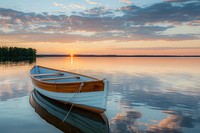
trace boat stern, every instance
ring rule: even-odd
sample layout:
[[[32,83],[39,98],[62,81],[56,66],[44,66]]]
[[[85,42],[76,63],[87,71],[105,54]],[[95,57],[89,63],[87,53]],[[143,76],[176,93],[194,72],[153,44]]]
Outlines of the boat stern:
[[[103,100],[103,104],[102,102],[103,106],[101,106],[105,109],[103,110],[106,110],[107,104],[108,95],[109,85],[109,81],[106,79],[103,80],[104,84],[104,89]]]

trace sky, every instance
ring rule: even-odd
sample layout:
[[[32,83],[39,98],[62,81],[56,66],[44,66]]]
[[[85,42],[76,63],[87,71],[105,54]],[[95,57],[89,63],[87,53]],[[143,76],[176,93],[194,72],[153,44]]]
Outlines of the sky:
[[[102,54],[147,55],[200,55],[200,0],[36,0],[32,1],[28,0],[0,0],[0,46],[4,46],[23,47],[27,48],[29,47],[37,49],[37,54]]]

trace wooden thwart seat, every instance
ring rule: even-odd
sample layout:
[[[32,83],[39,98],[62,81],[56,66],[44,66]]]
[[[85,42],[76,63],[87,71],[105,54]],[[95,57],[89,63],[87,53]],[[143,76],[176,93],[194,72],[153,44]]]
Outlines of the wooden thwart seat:
[[[43,74],[33,74],[32,76],[36,77],[43,76],[63,76],[65,74],[61,73],[47,73]]]
[[[43,81],[50,80],[55,80],[68,79],[75,78],[80,79],[80,77],[78,76],[66,76],[68,77],[64,77],[50,78],[42,78],[39,80]]]

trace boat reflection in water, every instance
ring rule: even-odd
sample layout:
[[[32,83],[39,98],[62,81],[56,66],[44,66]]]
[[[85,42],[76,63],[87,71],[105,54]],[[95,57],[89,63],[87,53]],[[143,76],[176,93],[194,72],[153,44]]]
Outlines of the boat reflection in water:
[[[105,114],[103,113],[98,114],[90,111],[85,110],[80,108],[74,107],[71,110],[71,105],[68,105],[56,100],[51,99],[41,94],[36,90],[34,89],[30,97],[30,103],[35,110],[36,114],[37,113],[44,119],[49,123],[53,125],[64,132],[73,133],[80,133],[78,132],[85,133],[108,133],[109,131],[109,127],[108,120]]]

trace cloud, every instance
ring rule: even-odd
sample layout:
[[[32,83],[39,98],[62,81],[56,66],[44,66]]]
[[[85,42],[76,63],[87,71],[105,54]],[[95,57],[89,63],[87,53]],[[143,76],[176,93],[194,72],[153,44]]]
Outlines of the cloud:
[[[61,3],[54,2],[53,5],[57,7],[60,7],[65,8],[67,7],[63,4],[59,4]]]
[[[174,4],[171,2],[163,2],[144,7],[139,7],[135,5],[125,6],[115,10],[106,8],[101,6],[90,9],[86,9],[80,5],[71,4],[67,6],[63,4],[58,3],[54,3],[54,7],[55,6],[64,8],[79,9],[85,10],[70,16],[64,15],[53,15],[46,13],[27,13],[14,10],[10,9],[0,8],[0,34],[29,34],[27,35],[35,34],[48,36],[56,35],[62,41],[60,42],[68,41],[64,39],[61,39],[61,37],[71,37],[72,35],[75,40],[91,41],[108,40],[124,41],[145,40],[191,40],[200,38],[200,33],[196,32],[185,33],[181,30],[175,34],[166,33],[164,32],[172,28],[172,30],[179,26],[186,25],[189,29],[189,27],[193,27],[199,28],[200,16],[200,5],[198,1],[193,2],[189,2],[178,4]],[[43,40],[46,41],[45,37]],[[38,41],[42,41],[42,39]],[[34,39],[38,40],[37,38]]]
[[[85,0],[88,4],[95,5],[102,5],[99,3],[97,3],[90,0]]]
[[[114,14],[112,10],[111,9],[107,9],[107,8],[100,6],[102,7],[97,7],[90,9],[83,11],[85,12],[82,12],[78,13],[82,16],[89,16],[87,17],[91,16],[89,17],[95,17],[110,16],[110,15],[114,16]]]
[[[163,22],[167,22],[171,23],[175,22],[179,23],[188,22],[196,20],[200,20],[200,13],[199,15],[200,9],[200,4],[198,3],[194,3],[184,4],[181,6],[177,5],[173,5],[170,3],[164,2],[166,3],[158,3],[144,8],[140,8],[134,5],[125,7],[123,7],[119,10],[125,14],[123,18],[129,21],[135,22],[137,24],[154,23]]]
[[[84,10],[87,9],[83,6],[78,4],[71,4],[67,7],[74,9],[80,9]]]
[[[165,0],[165,2],[174,2],[178,3],[185,2],[199,2],[199,0]]]
[[[73,9],[80,9],[84,10],[87,9],[83,6],[79,4],[73,4],[67,5],[59,3],[54,2],[53,5],[57,7],[60,7],[64,9],[70,9],[68,8]]]
[[[119,0],[120,2],[128,4],[132,4],[133,3],[129,0]]]
[[[191,50],[191,49],[195,50],[199,49],[200,51],[200,47],[154,47],[140,48],[142,47],[136,48],[125,47],[122,47],[118,48],[112,48],[112,50],[131,50],[129,51],[136,50],[160,50],[158,51],[163,50]]]

